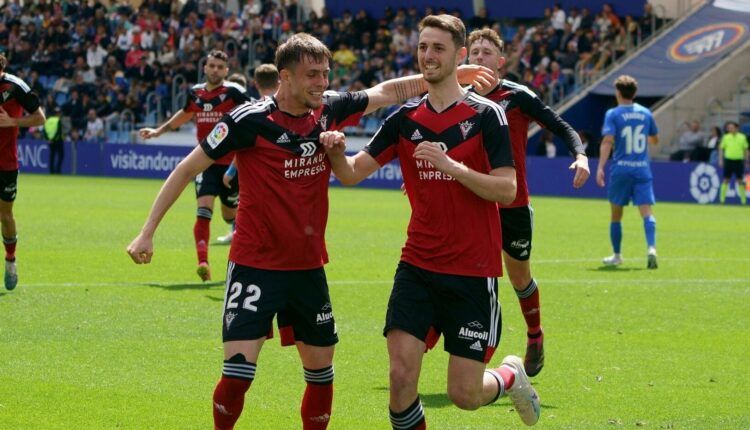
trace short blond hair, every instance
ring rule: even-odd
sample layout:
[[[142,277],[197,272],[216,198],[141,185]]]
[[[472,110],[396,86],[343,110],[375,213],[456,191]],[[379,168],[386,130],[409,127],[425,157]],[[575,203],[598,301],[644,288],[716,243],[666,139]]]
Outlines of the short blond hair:
[[[475,42],[483,40],[487,40],[497,48],[499,53],[503,55],[504,48],[504,44],[497,32],[491,29],[486,28],[484,29],[474,30],[469,34],[468,39],[467,47],[471,47]]]

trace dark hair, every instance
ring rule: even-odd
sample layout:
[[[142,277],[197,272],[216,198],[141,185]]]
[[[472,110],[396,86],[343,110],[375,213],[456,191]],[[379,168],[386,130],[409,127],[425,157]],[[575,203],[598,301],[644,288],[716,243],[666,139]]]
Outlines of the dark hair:
[[[428,27],[438,28],[451,34],[454,43],[457,49],[458,48],[464,47],[466,42],[466,30],[462,21],[458,18],[454,16],[446,14],[439,15],[428,15],[420,22],[419,27],[420,32]]]
[[[637,81],[632,77],[628,75],[620,75],[615,81],[615,88],[619,91],[621,96],[625,99],[629,100],[633,100],[637,91]]]
[[[497,33],[497,32],[491,29],[485,28],[486,29],[474,30],[469,34],[468,39],[467,47],[471,47],[474,43],[483,39],[488,41],[494,45],[502,56],[504,48],[504,43]]]
[[[220,60],[226,62],[228,61],[228,56],[224,51],[218,50],[211,50],[207,56],[208,59],[212,58]]]
[[[255,69],[254,74],[254,78],[255,84],[258,89],[272,89],[278,87],[279,77],[279,73],[276,67],[272,64],[262,64]]]
[[[330,51],[321,41],[307,33],[297,33],[277,48],[275,56],[275,64],[278,71],[294,67],[304,59],[312,60],[317,63],[330,62],[332,58]]]
[[[226,80],[231,82],[236,83],[244,87],[247,87],[247,79],[244,74],[240,73],[232,73]]]

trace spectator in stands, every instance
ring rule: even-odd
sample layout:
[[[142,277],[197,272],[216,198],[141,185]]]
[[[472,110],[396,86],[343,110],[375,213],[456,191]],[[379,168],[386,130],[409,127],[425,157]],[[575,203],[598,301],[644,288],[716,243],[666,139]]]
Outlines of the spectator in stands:
[[[721,128],[717,126],[713,126],[711,129],[711,134],[708,139],[706,143],[706,148],[709,152],[708,161],[712,164],[716,164],[718,161],[718,150],[722,137],[722,133]]]
[[[102,119],[98,117],[96,111],[93,109],[89,109],[87,118],[86,129],[84,136],[84,141],[91,142],[99,142],[103,140],[104,136],[104,125]]]
[[[706,137],[701,128],[701,123],[697,120],[693,120],[684,124],[688,127],[680,136],[678,140],[678,150],[669,156],[671,161],[678,161],[687,162],[696,156],[695,155],[696,149],[703,146]]]
[[[644,12],[642,16],[639,21],[639,25],[641,33],[641,38],[646,39],[651,36],[651,34],[660,28],[663,24],[663,20],[657,17],[656,16],[653,11],[653,5],[649,2],[645,2],[644,7]]]

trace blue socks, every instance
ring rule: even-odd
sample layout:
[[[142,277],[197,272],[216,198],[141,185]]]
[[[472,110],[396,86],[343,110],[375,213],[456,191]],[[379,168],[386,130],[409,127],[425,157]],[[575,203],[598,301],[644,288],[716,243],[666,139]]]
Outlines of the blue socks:
[[[612,244],[613,250],[615,254],[620,254],[621,250],[622,233],[622,229],[621,222],[610,222],[610,239]]]
[[[656,238],[655,234],[656,230],[656,221],[654,215],[649,216],[644,218],[644,228],[647,244],[649,248],[655,247],[655,242]]]

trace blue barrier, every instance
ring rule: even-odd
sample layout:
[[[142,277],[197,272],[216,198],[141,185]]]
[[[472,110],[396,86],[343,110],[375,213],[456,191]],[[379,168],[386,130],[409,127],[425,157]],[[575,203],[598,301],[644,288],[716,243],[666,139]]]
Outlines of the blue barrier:
[[[126,145],[79,143],[75,145],[66,142],[63,173],[81,175],[150,178],[166,178],[178,163],[191,151],[192,147],[153,145]],[[704,163],[653,162],[654,188],[657,201],[712,203],[718,200],[721,172],[717,167]],[[564,157],[551,159],[529,156],[527,160],[528,177],[527,181],[531,195],[594,198],[606,198],[606,190],[597,186],[595,182],[596,160],[590,160],[592,176],[581,189],[572,188],[573,173],[567,169],[572,160]],[[23,173],[48,173],[49,148],[45,141],[29,140],[19,140],[19,161]],[[402,173],[398,161],[391,161],[358,185],[366,188],[399,189],[403,181]],[[740,200],[733,188],[727,193],[728,203]],[[330,182],[334,185],[339,185],[333,176]],[[746,177],[746,183],[750,185],[750,173]]]

